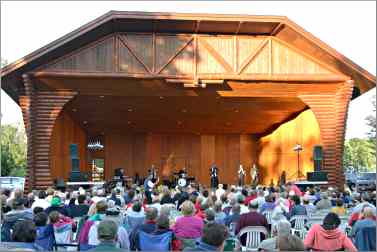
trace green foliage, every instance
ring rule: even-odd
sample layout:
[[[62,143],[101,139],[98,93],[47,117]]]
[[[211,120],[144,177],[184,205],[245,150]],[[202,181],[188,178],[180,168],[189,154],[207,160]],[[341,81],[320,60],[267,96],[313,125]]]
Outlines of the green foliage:
[[[367,116],[365,120],[367,121],[366,124],[370,127],[370,131],[368,132],[368,136],[371,141],[375,144],[376,136],[376,114],[375,116],[376,108],[376,96],[374,95],[372,99],[373,111],[374,112],[373,115],[371,115]]]
[[[375,146],[369,139],[364,139],[355,138],[345,141],[343,160],[343,164],[345,168],[352,167],[360,171],[375,171],[376,167]]]
[[[26,173],[26,150],[27,146],[26,143],[26,139],[24,131],[21,127],[17,128],[16,126],[10,125],[1,125],[1,176],[19,176],[24,177]]]

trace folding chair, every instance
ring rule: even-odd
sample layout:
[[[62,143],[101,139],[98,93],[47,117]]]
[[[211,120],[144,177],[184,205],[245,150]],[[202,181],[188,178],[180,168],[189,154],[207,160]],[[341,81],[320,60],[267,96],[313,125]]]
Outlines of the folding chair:
[[[139,247],[141,251],[170,251],[172,246],[172,241],[173,233],[170,231],[159,235],[151,234],[141,231],[140,230],[138,234],[139,238]]]
[[[246,235],[246,243],[243,247],[241,243],[241,246],[242,250],[248,250],[257,251],[258,247],[262,240],[261,236],[263,233],[266,238],[268,234],[268,233],[267,229],[265,227],[261,226],[249,226],[241,229],[238,235],[238,239],[241,240],[242,235]]]

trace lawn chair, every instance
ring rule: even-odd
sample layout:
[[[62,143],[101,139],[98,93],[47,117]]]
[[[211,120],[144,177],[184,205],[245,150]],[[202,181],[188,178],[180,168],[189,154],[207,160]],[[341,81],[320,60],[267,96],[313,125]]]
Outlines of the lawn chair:
[[[146,232],[141,231],[138,233],[139,237],[139,247],[141,251],[170,251],[172,247],[172,240],[173,234],[171,231],[161,234],[158,235],[146,233]]]
[[[242,250],[248,250],[257,251],[258,247],[262,240],[261,235],[263,234],[266,238],[268,234],[268,232],[266,228],[262,226],[249,226],[241,229],[238,235],[238,239],[241,240],[242,235],[246,235],[246,243],[243,247],[241,243]]]
[[[54,233],[55,241],[53,247],[55,251],[79,251],[79,244],[77,243],[72,242],[73,238],[72,225],[71,223],[67,223],[58,227],[54,225]]]
[[[306,223],[308,219],[309,218],[305,215],[294,215],[290,220],[291,223],[294,222],[294,225],[292,229],[292,233],[293,235],[297,235],[300,239],[304,239],[307,230],[306,229]]]

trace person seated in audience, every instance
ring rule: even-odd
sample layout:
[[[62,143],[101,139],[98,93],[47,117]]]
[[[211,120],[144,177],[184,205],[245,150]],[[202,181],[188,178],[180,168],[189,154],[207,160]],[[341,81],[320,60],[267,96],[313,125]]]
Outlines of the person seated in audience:
[[[341,223],[341,221],[338,215],[334,213],[330,212],[325,217],[322,225],[318,224],[313,224],[313,225],[308,232],[304,241],[305,249],[328,251],[344,250],[349,251],[357,251],[351,240],[349,239],[345,233],[338,228]]]
[[[40,190],[38,193],[38,196],[33,203],[31,207],[34,210],[35,207],[40,207],[44,209],[44,210],[48,208],[50,205],[50,204],[46,199],[47,195],[45,191],[44,190]]]
[[[99,243],[96,247],[88,251],[127,251],[126,249],[122,249],[117,247],[117,241],[118,227],[116,223],[114,221],[110,220],[103,220],[98,224],[97,231],[97,232]]]
[[[106,214],[103,218],[103,220],[109,220],[114,221],[117,225],[118,228],[117,233],[117,247],[124,249],[129,249],[129,236],[125,228],[125,227],[122,226],[123,222],[123,218],[121,216],[119,207],[114,206],[116,207],[112,208],[107,208],[106,213]],[[98,226],[99,222],[98,222],[91,227],[89,233],[88,244],[94,246],[98,245],[100,242],[98,239]]]
[[[164,186],[162,189],[162,195],[160,203],[161,205],[168,204],[173,204],[176,202],[174,202],[172,197],[171,196],[171,192],[167,186]]]
[[[208,201],[208,200],[206,201],[202,201],[201,205],[200,203],[200,208],[195,215],[197,217],[203,220],[206,218],[205,211],[209,208]]]
[[[230,213],[225,219],[225,225],[229,227],[231,223],[237,223],[239,221],[240,217],[240,213],[241,209],[240,210],[240,205],[237,203],[232,206],[232,209]]]
[[[13,242],[1,242],[0,245],[0,250],[9,250],[30,251],[35,251],[38,249],[34,244],[36,236],[36,230],[34,222],[31,220],[21,220],[23,221],[19,221],[14,225],[11,240]]]
[[[142,205],[140,201],[134,201],[134,202],[131,207],[127,209],[126,214],[128,216],[137,218],[138,217],[145,217],[145,213]]]
[[[185,250],[183,251],[223,251],[224,249],[225,240],[226,240],[228,236],[228,232],[226,227],[224,225],[216,223],[209,223],[211,224],[206,224],[203,229],[203,234],[200,240],[196,245],[194,248],[183,249]]]
[[[246,205],[245,202],[245,197],[242,195],[238,195],[237,198],[237,202],[240,206],[241,212],[241,214],[248,213],[249,211],[249,207],[248,207],[249,205]],[[249,203],[250,205],[250,202],[252,202],[251,200]]]
[[[89,244],[88,243],[89,237],[89,233],[92,226],[97,223],[97,224],[101,221],[102,221],[106,214],[106,211],[108,207],[107,201],[103,200],[96,203],[92,204],[95,208],[95,213],[89,217],[87,221],[84,224],[80,232],[78,241],[79,239],[80,244],[85,245]]]
[[[214,209],[213,209],[215,213],[215,222],[221,224],[225,224],[225,221],[226,215],[222,210],[222,203],[221,201],[217,201],[214,205]]]
[[[242,228],[250,226],[261,226],[265,227],[268,231],[269,225],[265,216],[257,212],[258,208],[258,205],[256,201],[251,201],[249,204],[249,212],[244,214],[241,214],[239,221],[236,226],[235,234],[237,235],[241,230]],[[247,235],[245,235],[241,237],[241,244],[245,245],[245,236]],[[262,235],[261,240],[265,239],[264,235]]]
[[[364,193],[361,197],[361,202],[354,207],[352,211],[352,213],[357,213],[361,211],[363,207],[367,206],[371,207],[374,211],[375,213],[376,211],[376,207],[368,201],[370,201],[370,199],[368,195]]]
[[[265,203],[262,204],[259,210],[262,214],[266,211],[268,211],[266,210],[272,211],[275,207],[276,206],[274,201],[275,201],[272,194],[269,194],[269,195],[265,197]]]
[[[286,191],[289,193],[293,191],[294,195],[296,195],[300,197],[301,195],[302,197],[302,193],[301,190],[298,188],[299,187],[291,182],[287,182],[286,187]]]
[[[37,214],[41,212],[44,212],[44,209],[41,207],[38,206],[34,208],[33,211],[33,215],[35,218],[36,214]]]
[[[174,202],[178,202],[177,206],[179,210],[183,202],[186,202],[184,201],[189,200],[189,195],[185,188],[181,187],[183,188],[178,188],[178,192],[174,195],[173,200]]]
[[[340,216],[344,216],[346,213],[346,209],[344,207],[343,200],[339,198],[337,198],[335,202],[336,206],[331,209],[331,212],[333,212],[339,215]]]
[[[306,194],[303,198],[303,205],[306,209],[307,215],[311,216],[316,211],[316,207],[311,203],[310,199]]]
[[[24,198],[22,197],[19,197],[15,198],[11,201],[12,205],[12,210],[6,213],[2,219],[3,221],[1,228],[1,231],[2,241],[10,241],[11,239],[11,231],[16,222],[17,222],[21,220],[31,220],[33,219],[33,215],[31,212],[24,208]]]
[[[152,195],[152,203],[148,205],[148,207],[152,207],[157,209],[158,213],[160,213],[161,207],[159,196],[160,195]]]
[[[371,207],[367,206],[360,212],[359,218],[360,219],[356,221],[352,228],[352,230],[351,235],[354,236],[356,235],[358,231],[365,227],[375,227],[376,229],[376,216],[374,211]]]
[[[47,214],[42,211],[42,212],[37,213],[34,217],[34,222],[36,227],[36,231],[35,246],[38,247],[38,250],[43,250],[52,251],[54,239],[54,235],[53,224],[47,224],[48,217]]]
[[[282,220],[272,227],[272,238],[267,239],[262,241],[258,248],[259,251],[273,251],[277,250],[286,251],[304,251],[304,246],[303,241],[294,235],[291,234],[291,224],[285,220]]]
[[[65,208],[63,203],[62,202],[61,198],[58,196],[53,196],[53,197],[50,204],[51,204],[45,211],[45,212],[48,216],[51,212],[56,211],[60,213],[65,216],[69,216],[69,211]]]
[[[176,222],[172,228],[177,238],[190,239],[195,239],[201,237],[202,233],[203,225],[203,221],[201,218],[194,216],[195,209],[193,203],[190,201],[185,201],[182,205],[181,209],[182,217],[177,218]]]
[[[135,195],[135,191],[132,189],[131,189],[127,191],[128,192],[124,194],[124,201],[125,205],[127,205],[133,202],[134,200]]]
[[[158,216],[158,212],[156,208],[147,208],[145,211],[145,220],[144,224],[141,225],[134,228],[131,233],[129,238],[130,242],[130,250],[134,250],[138,249],[139,251],[139,234],[138,236],[139,231],[142,231],[146,233],[152,233],[155,231],[156,227],[156,220]]]
[[[74,204],[69,206],[69,209],[70,217],[74,218],[86,216],[89,210],[89,205],[86,204],[86,195],[79,194],[77,198],[78,204],[79,205]]]
[[[253,202],[257,204],[258,204],[259,208],[260,207],[265,203],[265,198],[264,191],[261,189],[259,189],[257,193],[257,198],[256,198],[253,200],[249,202]]]
[[[207,210],[206,208],[205,215],[204,224],[212,223],[215,222],[215,213],[213,209],[209,208]]]
[[[356,222],[357,221],[364,218],[362,214],[360,213],[364,211],[364,207],[365,208],[370,206],[367,204],[365,204],[361,210],[362,211],[353,212],[350,217],[348,221],[348,225],[351,227],[353,227]],[[374,215],[373,219],[376,220],[375,216]]]
[[[331,202],[328,198],[328,194],[327,192],[323,192],[322,194],[321,192],[321,198],[315,205],[317,210],[328,210],[326,209],[330,210],[332,206]]]
[[[287,218],[290,219],[294,216],[301,215],[307,215],[307,212],[305,206],[301,205],[301,201],[299,196],[295,195],[294,194],[291,198],[293,202],[293,205],[291,209],[287,215]]]
[[[218,198],[216,199],[220,199],[221,197],[225,192],[225,190],[223,188],[223,184],[219,184],[218,187],[218,188],[215,193],[216,197]]]

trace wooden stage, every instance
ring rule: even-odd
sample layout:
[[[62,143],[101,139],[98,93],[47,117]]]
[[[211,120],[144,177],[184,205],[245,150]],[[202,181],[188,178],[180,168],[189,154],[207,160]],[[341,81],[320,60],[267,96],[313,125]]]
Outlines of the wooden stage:
[[[241,163],[247,172],[246,182],[250,182],[250,169],[254,164],[258,167],[261,180],[264,184],[276,183],[284,170],[289,181],[296,177],[297,165],[303,174],[313,170],[313,147],[320,144],[323,148],[322,170],[328,172],[329,184],[344,184],[342,165],[343,143],[349,100],[375,87],[375,77],[285,17],[273,16],[257,16],[122,12],[112,11],[2,69],[2,88],[21,106],[28,139],[28,161],[27,188],[47,188],[56,177],[68,180],[71,168],[70,144],[77,144],[81,172],[93,173],[93,161],[101,160],[104,180],[112,179],[116,168],[124,168],[127,175],[145,176],[151,165],[156,165],[161,177],[166,177],[184,167],[201,183],[210,184],[209,169],[213,163],[219,167],[220,183],[236,184],[238,167]],[[100,142],[104,147],[97,150],[87,148],[90,142]],[[304,146],[299,158],[293,148],[297,144]]]

